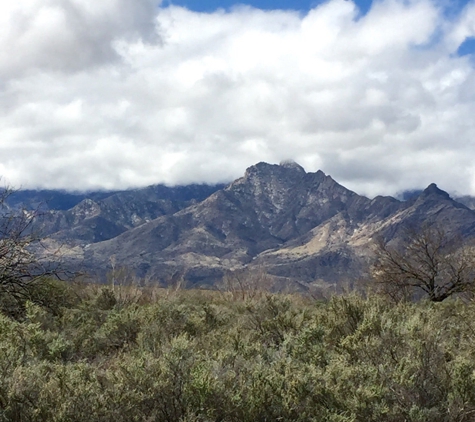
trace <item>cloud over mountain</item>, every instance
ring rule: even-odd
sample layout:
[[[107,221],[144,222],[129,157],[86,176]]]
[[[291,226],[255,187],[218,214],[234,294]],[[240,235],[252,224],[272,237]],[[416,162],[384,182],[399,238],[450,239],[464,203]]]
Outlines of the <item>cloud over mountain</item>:
[[[158,183],[220,182],[230,180],[241,174],[245,167],[260,160],[275,162],[291,157],[311,171],[321,168],[352,189],[370,195],[420,187],[436,180],[444,189],[475,194],[474,140],[475,76],[473,57],[456,55],[458,47],[475,32],[475,6],[474,2],[449,19],[433,0],[384,0],[376,3],[364,17],[351,1],[331,0],[302,15],[288,11],[266,11],[245,7],[205,14],[173,6],[162,8],[151,0],[66,0],[29,0],[20,4],[0,5],[0,172],[14,185],[73,188],[118,188]]]

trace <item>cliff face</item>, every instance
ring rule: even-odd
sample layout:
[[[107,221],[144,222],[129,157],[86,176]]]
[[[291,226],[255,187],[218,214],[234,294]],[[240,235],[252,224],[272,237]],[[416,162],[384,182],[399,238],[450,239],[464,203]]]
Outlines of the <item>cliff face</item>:
[[[122,192],[97,201],[86,199],[67,211],[55,211],[42,226],[48,230],[50,243],[66,242],[76,259],[91,272],[104,273],[110,266],[111,256],[121,266],[126,266],[140,275],[165,284],[178,275],[191,285],[212,284],[219,281],[226,272],[259,269],[266,271],[283,286],[290,283],[335,283],[363,277],[371,258],[375,238],[381,236],[393,242],[399,242],[404,235],[404,228],[429,223],[442,224],[447,231],[459,234],[466,239],[475,237],[475,212],[464,205],[451,199],[448,194],[433,184],[421,193],[404,202],[388,197],[365,198],[347,189],[322,172],[308,173],[296,163],[277,165],[259,163],[247,169],[243,177],[224,187],[195,189],[194,198],[165,198],[152,189]]]

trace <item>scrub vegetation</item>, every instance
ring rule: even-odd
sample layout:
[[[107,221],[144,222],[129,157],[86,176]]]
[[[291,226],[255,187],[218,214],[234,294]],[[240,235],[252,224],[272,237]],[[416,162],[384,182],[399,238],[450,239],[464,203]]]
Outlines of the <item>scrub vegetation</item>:
[[[1,313],[0,318],[0,421],[162,421],[170,422],[227,421],[404,422],[475,421],[475,303],[466,298],[449,298],[443,302],[421,301],[417,303],[405,301],[394,302],[379,294],[361,295],[350,293],[320,300],[302,296],[255,292],[239,295],[234,292],[107,286],[52,281],[48,285],[50,292],[42,302],[25,301],[22,313]]]
[[[331,297],[268,293],[271,284],[265,273],[243,274],[225,279],[219,291],[182,290],[179,283],[167,289],[137,286],[132,275],[114,265],[107,285],[60,281],[59,266],[51,267],[52,260],[37,258],[41,240],[31,231],[32,214],[8,210],[3,202],[8,192],[0,197],[0,392],[0,422],[264,422],[269,421],[360,422],[475,422],[475,302],[471,297],[474,277],[472,249],[453,249],[444,232],[430,228],[414,235],[401,250],[382,242],[370,284],[379,288],[379,292],[335,294]]]

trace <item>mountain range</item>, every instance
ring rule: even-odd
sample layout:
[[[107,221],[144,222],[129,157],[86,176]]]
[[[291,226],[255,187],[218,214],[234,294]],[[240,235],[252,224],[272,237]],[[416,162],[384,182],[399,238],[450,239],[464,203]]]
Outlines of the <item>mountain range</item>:
[[[127,268],[140,277],[165,285],[178,278],[185,280],[189,286],[212,286],[228,274],[258,271],[267,273],[279,288],[302,286],[335,284],[364,277],[372,260],[375,240],[380,237],[395,243],[403,241],[406,228],[434,223],[465,240],[475,239],[475,201],[472,197],[452,198],[433,183],[421,192],[410,193],[404,201],[385,195],[371,199],[349,190],[321,171],[307,172],[295,162],[285,162],[279,165],[259,163],[247,169],[244,176],[227,185],[194,185],[175,187],[156,185],[145,188],[118,192],[98,192],[87,194],[74,194],[52,191],[19,191],[9,198],[9,206],[40,207],[42,216],[35,220],[34,229],[44,237],[43,244],[50,248],[61,248],[65,262],[75,268],[84,269],[94,277],[102,277],[115,264]],[[45,205],[42,201],[48,194],[54,199]]]

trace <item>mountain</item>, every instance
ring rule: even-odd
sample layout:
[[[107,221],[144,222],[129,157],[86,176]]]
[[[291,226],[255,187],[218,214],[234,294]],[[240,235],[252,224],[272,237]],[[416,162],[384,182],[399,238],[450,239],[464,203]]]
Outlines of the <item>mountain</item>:
[[[469,208],[473,210],[475,210],[475,197],[466,195],[467,196],[459,196],[454,198],[457,202],[461,203]]]
[[[39,210],[67,210],[73,207],[83,200],[87,198],[94,200],[101,200],[115,193],[116,192],[105,191],[74,193],[61,190],[13,190],[6,199],[6,202],[9,207],[13,209]]]
[[[228,275],[239,277],[242,272],[267,273],[276,288],[300,288],[312,285],[327,286],[366,277],[374,255],[375,239],[382,238],[396,245],[404,245],[407,229],[434,223],[463,240],[473,240],[475,236],[475,212],[469,197],[455,200],[433,183],[424,190],[408,194],[404,200],[381,196],[370,199],[349,190],[321,171],[307,172],[297,163],[287,162],[278,165],[259,163],[247,169],[244,176],[227,185],[195,185],[171,187],[156,185],[141,189],[111,192],[70,193],[54,191],[20,191],[8,198],[8,209],[40,210],[31,227],[34,232],[43,234],[42,245],[48,250],[61,250],[64,264],[73,270],[85,270],[95,279],[101,279],[113,267],[125,267],[140,277],[165,285],[183,278],[189,286],[212,286]]]
[[[64,204],[71,200],[71,195],[62,193],[50,196],[50,191],[30,192],[24,194],[21,190],[12,195],[14,204],[18,196],[27,196],[26,204],[33,209],[40,208],[40,213],[34,224],[34,230],[59,242],[65,242],[71,245],[83,245],[106,240],[115,237],[124,232],[163,215],[172,214],[192,204],[201,201],[225,185],[194,185],[170,187],[162,185],[154,185],[145,188],[114,192],[94,192],[87,194],[72,195],[74,199],[80,199],[71,209],[63,210],[59,207],[53,208],[47,198],[54,198],[53,204]]]
[[[70,210],[58,212],[43,227],[49,230],[47,242],[56,247],[61,243],[66,244],[66,256],[70,263],[86,268],[90,274],[102,275],[111,268],[111,260],[143,277],[165,285],[174,279],[183,278],[190,286],[214,285],[228,273],[246,271],[266,271],[280,287],[299,285],[337,283],[364,277],[371,261],[375,238],[380,237],[395,243],[404,241],[405,228],[434,223],[442,225],[448,231],[468,239],[475,237],[475,212],[452,198],[434,184],[405,201],[381,196],[370,199],[350,191],[322,172],[306,172],[299,164],[286,162],[280,165],[259,163],[247,169],[243,177],[226,186],[199,188],[190,202],[179,196],[166,200],[152,188],[115,194],[99,201],[85,199]]]
[[[434,185],[431,185],[412,201],[401,202],[389,197],[377,197],[371,201],[360,199],[356,210],[344,210],[307,233],[275,250],[265,252],[259,255],[256,263],[268,268],[269,273],[310,282],[314,280],[329,282],[353,281],[357,278],[364,276],[371,259],[375,239],[381,237],[394,243],[403,242],[408,228],[416,228],[426,224],[442,225],[448,234],[461,235],[465,238],[475,238],[475,213],[463,205],[452,200],[449,196]]]

